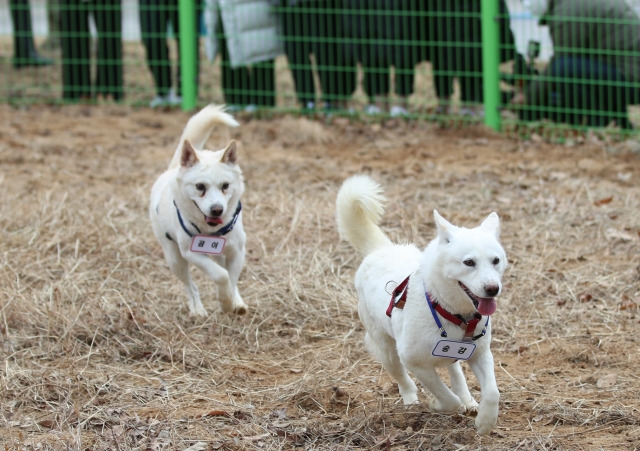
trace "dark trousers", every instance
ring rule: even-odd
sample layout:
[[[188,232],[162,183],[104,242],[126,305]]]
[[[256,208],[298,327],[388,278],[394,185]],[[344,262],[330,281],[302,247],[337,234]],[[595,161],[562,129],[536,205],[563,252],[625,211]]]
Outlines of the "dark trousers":
[[[141,33],[146,52],[148,66],[151,72],[158,95],[164,97],[173,86],[172,68],[167,41],[167,30],[170,23],[177,42],[178,50],[177,79],[176,93],[181,96],[181,74],[179,52],[180,50],[178,0],[139,0]],[[200,16],[200,1],[196,8],[196,25]],[[199,50],[199,33],[196,32],[196,41],[192,44]],[[199,58],[197,58],[197,72],[199,72]],[[196,87],[199,81],[195,79]]]
[[[460,86],[460,97],[463,102],[483,102],[482,59],[482,35],[480,14],[481,0],[429,0],[425,11],[428,17],[424,23],[423,34],[428,46],[427,57],[432,63],[436,93],[439,98],[450,98],[453,92],[453,81],[457,76]],[[500,0],[499,5],[500,51],[500,61],[505,62],[520,58],[515,49],[515,39],[510,26],[509,13],[505,0]]]
[[[553,59],[541,79],[547,89],[540,90],[540,97],[536,99],[527,99],[527,105],[520,110],[520,118],[524,120],[538,120],[544,118],[557,122],[595,127],[604,127],[614,120],[622,129],[631,129],[633,125],[629,122],[627,106],[638,101],[638,88],[625,86],[625,77],[617,68],[597,60],[578,56],[561,56]]]
[[[253,64],[249,67],[231,68],[230,59],[222,22],[219,16],[217,30],[218,46],[220,50],[222,87],[225,98],[225,102],[229,105],[244,106],[250,105],[263,106],[275,106],[276,101],[275,78],[275,60],[269,60]]]
[[[350,99],[356,85],[356,70],[354,61],[349,59],[345,51],[344,40],[343,19],[338,8],[340,4],[340,0],[301,2],[297,5],[284,7],[281,14],[285,50],[294,81],[297,96],[299,101],[304,104],[310,101],[316,102],[315,86],[310,54],[314,54],[323,100],[327,102]]]
[[[391,66],[395,67],[395,91],[398,95],[407,96],[414,92],[414,67],[421,59],[419,30],[426,24],[420,23],[419,1],[415,0],[392,1],[388,0],[348,0],[347,4],[353,11],[345,15],[350,48],[354,54],[354,58],[362,64],[364,74],[363,87],[369,98],[380,95],[389,95],[391,87]]]
[[[60,0],[60,33],[62,52],[63,99],[73,100],[90,97],[94,95],[112,96],[116,100],[122,99],[123,91],[122,41],[121,37],[122,19],[120,0],[92,0],[88,2],[77,0]],[[95,89],[92,94],[91,71],[91,39],[89,25],[89,14],[92,14],[96,25],[98,36]]]
[[[14,39],[14,58],[18,64],[22,63],[22,60],[30,57],[35,50],[33,39],[32,22],[29,0],[10,0],[10,9],[12,22],[14,31],[13,35]]]

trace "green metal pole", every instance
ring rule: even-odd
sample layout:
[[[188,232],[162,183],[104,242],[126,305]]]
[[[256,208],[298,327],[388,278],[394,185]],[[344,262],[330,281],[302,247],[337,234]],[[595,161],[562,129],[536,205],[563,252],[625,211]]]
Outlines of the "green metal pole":
[[[196,9],[194,0],[179,0],[180,52],[182,105],[183,110],[187,111],[195,108],[197,101],[197,75],[196,71],[198,54],[197,49],[194,45],[197,37]]]
[[[482,44],[483,81],[485,116],[485,124],[490,127],[496,130],[500,130],[501,122],[499,107],[500,103],[500,76],[499,69],[500,61],[499,54],[500,38],[499,21],[498,23],[499,9],[498,0],[481,0]]]

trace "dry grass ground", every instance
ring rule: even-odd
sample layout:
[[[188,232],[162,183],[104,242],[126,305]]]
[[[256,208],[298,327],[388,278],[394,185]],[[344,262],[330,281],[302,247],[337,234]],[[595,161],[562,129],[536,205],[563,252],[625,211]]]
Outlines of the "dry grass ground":
[[[243,215],[248,237],[248,259],[239,285],[250,312],[241,318],[220,313],[213,284],[194,272],[210,316],[204,319],[189,318],[181,285],[171,276],[150,230],[146,210],[150,185],[167,164],[188,114],[178,111],[154,111],[117,106],[33,107],[18,109],[0,105],[0,351],[4,364],[0,373],[0,449],[111,450],[383,449],[628,450],[640,448],[640,380],[637,369],[640,356],[640,155],[633,152],[633,141],[615,142],[589,135],[554,146],[536,138],[525,142],[472,127],[443,129],[425,122],[358,122],[339,117],[324,121],[285,117],[258,120],[242,116],[239,130],[218,130],[211,140],[212,147],[222,146],[231,136],[237,139],[247,186]],[[333,200],[344,177],[368,172],[383,184],[391,201],[382,227],[395,239],[424,245],[433,237],[432,211],[435,207],[451,221],[473,227],[493,209],[503,218],[503,242],[511,262],[505,276],[504,292],[493,320],[495,368],[501,395],[499,424],[489,437],[477,437],[471,417],[433,414],[426,409],[429,393],[421,393],[422,405],[404,407],[390,378],[364,349],[352,280],[360,259],[336,234]],[[477,394],[475,379],[469,374],[473,392]]]

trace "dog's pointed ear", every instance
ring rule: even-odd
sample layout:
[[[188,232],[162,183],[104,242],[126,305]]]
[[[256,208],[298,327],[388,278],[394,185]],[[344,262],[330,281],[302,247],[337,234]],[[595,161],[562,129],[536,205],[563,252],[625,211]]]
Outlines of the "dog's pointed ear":
[[[436,225],[437,231],[437,235],[439,240],[444,243],[448,243],[451,241],[452,233],[454,226],[445,219],[439,214],[437,210],[434,210],[434,220]]]
[[[237,158],[237,151],[236,144],[235,140],[232,140],[224,151],[221,161],[221,162],[231,164],[236,164]]]
[[[181,167],[188,168],[193,166],[199,162],[197,155],[195,150],[189,141],[185,139],[183,145],[180,162]]]
[[[500,220],[498,214],[493,212],[481,223],[480,228],[490,233],[494,234],[496,238],[499,238],[500,232]]]

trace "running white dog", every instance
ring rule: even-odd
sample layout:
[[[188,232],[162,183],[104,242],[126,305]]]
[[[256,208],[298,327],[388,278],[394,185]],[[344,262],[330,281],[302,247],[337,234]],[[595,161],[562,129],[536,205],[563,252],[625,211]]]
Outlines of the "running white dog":
[[[417,403],[417,387],[408,375],[407,369],[435,396],[430,408],[437,412],[477,411],[476,427],[479,434],[488,434],[497,422],[499,394],[495,378],[493,357],[490,350],[491,328],[488,317],[497,309],[495,297],[501,293],[501,276],[507,264],[506,255],[498,240],[500,227],[498,215],[492,212],[476,229],[455,227],[433,210],[438,235],[422,252],[413,244],[393,244],[378,226],[384,211],[384,199],[380,186],[368,176],[353,176],[345,181],[337,197],[337,222],[340,235],[365,256],[356,274],[355,283],[359,300],[358,312],[366,330],[365,342],[372,353],[396,381],[405,404]],[[480,383],[482,397],[479,406],[470,393],[459,360],[467,360]],[[437,366],[447,366],[452,389],[447,387],[436,372]]]
[[[243,174],[237,163],[237,153],[235,141],[231,141],[225,149],[216,151],[202,150],[215,124],[220,123],[232,127],[239,125],[232,116],[224,112],[224,107],[209,105],[191,118],[185,128],[168,170],[159,177],[152,188],[149,212],[154,233],[161,245],[172,273],[185,285],[190,313],[203,316],[207,313],[201,301],[197,287],[192,280],[189,271],[190,263],[201,269],[217,284],[218,292],[223,311],[244,314],[247,308],[238,291],[237,284],[244,262],[246,237],[242,223],[240,200],[244,190]]]

